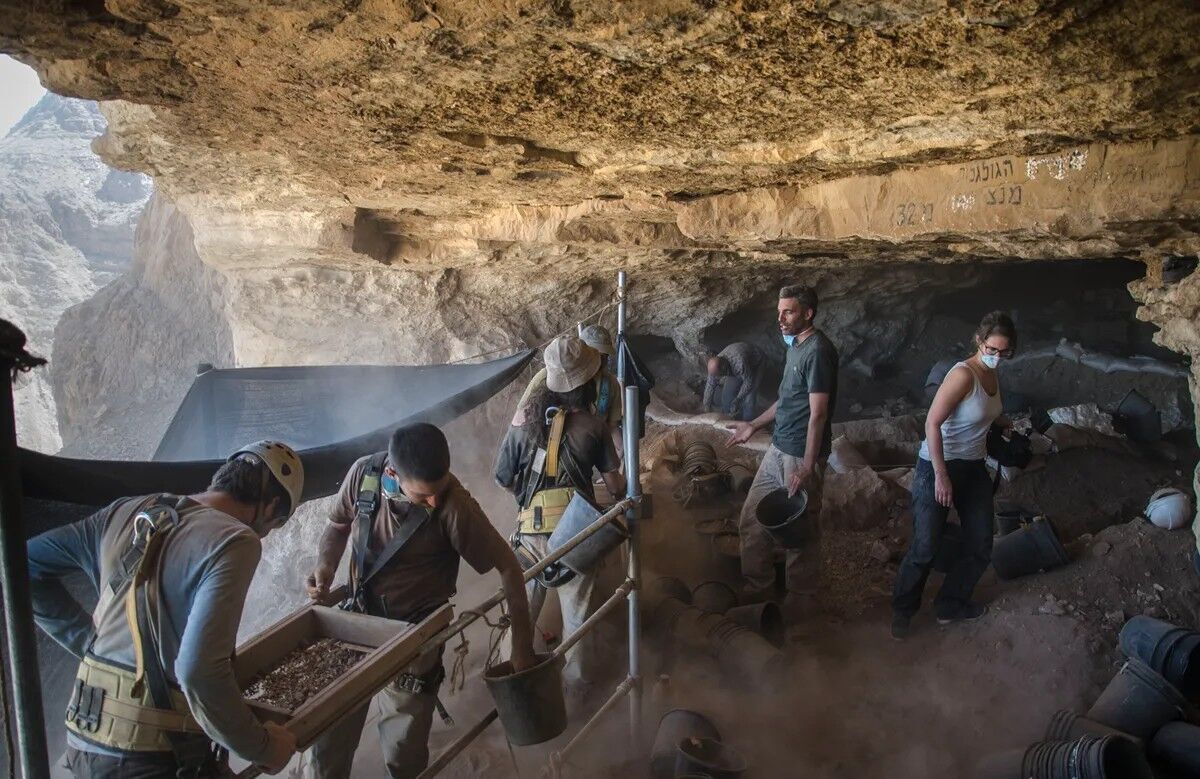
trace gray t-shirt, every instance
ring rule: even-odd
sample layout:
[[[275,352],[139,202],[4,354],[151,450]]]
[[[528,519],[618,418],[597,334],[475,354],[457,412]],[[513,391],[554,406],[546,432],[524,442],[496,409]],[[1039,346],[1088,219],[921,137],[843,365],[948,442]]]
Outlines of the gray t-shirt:
[[[179,685],[197,722],[212,739],[251,763],[263,757],[268,745],[268,733],[244,701],[232,667],[237,631],[249,586],[261,555],[261,541],[242,521],[190,500],[179,510],[180,523],[169,538],[160,559],[161,587],[156,620],[160,632],[159,657],[170,680]],[[148,497],[122,499],[83,520],[37,536],[27,543],[34,615],[39,627],[78,658],[87,650],[98,658],[129,667],[135,663],[133,641],[125,619],[123,600],[126,589],[114,594],[108,584],[132,533],[134,516]],[[94,615],[84,610],[63,586],[62,578],[79,570],[88,576],[100,595]],[[77,749],[105,754],[117,753],[83,741],[69,732],[68,743]]]
[[[830,395],[829,412],[821,438],[819,458],[827,458],[831,449],[833,410],[836,404],[838,376],[838,353],[832,342],[821,330],[815,330],[810,336],[788,348],[783,377],[781,381],[772,442],[781,451],[792,456],[801,457],[805,456],[811,411],[809,393],[826,393]]]

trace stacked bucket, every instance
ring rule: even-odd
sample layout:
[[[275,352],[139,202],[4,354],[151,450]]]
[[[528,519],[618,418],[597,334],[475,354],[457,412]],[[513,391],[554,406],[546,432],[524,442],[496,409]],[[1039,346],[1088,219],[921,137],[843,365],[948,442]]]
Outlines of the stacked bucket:
[[[986,779],[1180,779],[1200,777],[1200,717],[1193,704],[1200,700],[1200,633],[1145,616],[1137,616],[1127,622],[1120,633],[1120,648],[1128,659],[1085,715],[1065,710],[1054,714],[1044,739],[1024,750],[1015,750],[992,756],[980,764],[979,776]]]

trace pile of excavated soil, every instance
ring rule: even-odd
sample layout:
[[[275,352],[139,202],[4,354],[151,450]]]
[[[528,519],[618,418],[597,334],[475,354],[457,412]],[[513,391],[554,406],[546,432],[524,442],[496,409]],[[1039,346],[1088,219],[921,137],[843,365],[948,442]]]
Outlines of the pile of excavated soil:
[[[284,657],[276,667],[251,683],[245,690],[246,699],[261,702],[291,712],[322,691],[357,664],[363,658],[365,653],[331,638],[323,638],[309,645],[300,647]]]
[[[1189,452],[1185,461],[1173,462],[1089,447],[1069,450],[1049,456],[1044,468],[1022,474],[1012,482],[1003,486],[998,496],[1003,501],[1013,503],[1044,514],[1052,519],[1064,541],[1094,532],[1137,515],[1142,510],[1151,494],[1160,487],[1174,486],[1189,491],[1195,455]]]

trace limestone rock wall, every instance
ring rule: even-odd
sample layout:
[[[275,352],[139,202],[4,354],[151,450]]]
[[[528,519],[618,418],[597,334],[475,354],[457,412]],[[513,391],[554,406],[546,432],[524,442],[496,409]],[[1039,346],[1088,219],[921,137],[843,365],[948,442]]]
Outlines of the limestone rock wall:
[[[131,262],[134,226],[152,187],[146,176],[109,169],[91,150],[90,143],[104,131],[104,121],[95,103],[47,94],[0,141],[0,315],[24,329],[32,351],[50,356],[55,325],[65,309],[86,299],[128,267]],[[51,454],[61,446],[52,389],[43,370],[19,378],[15,394],[18,436],[21,445]]]
[[[224,311],[224,279],[198,259],[189,221],[163,195],[153,197],[137,227],[133,268],[93,297],[67,310],[55,331],[51,370],[66,455],[137,459],[149,457],[190,383],[198,363],[233,364],[232,336]]]

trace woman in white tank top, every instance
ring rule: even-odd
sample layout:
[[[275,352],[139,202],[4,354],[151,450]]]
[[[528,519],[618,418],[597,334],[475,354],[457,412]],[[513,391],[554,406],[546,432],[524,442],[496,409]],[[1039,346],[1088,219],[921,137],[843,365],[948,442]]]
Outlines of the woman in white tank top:
[[[975,334],[976,352],[969,358],[956,364],[947,374],[930,406],[912,487],[913,534],[908,551],[898,571],[893,594],[893,636],[900,640],[907,635],[911,618],[919,608],[924,584],[941,540],[951,506],[957,509],[961,525],[961,553],[948,573],[935,600],[935,614],[940,624],[979,618],[987,609],[970,601],[974,587],[990,562],[993,527],[992,481],[985,466],[987,434],[993,425],[1012,427],[1003,416],[997,371],[1002,361],[1012,357],[1016,346],[1016,329],[1009,315],[996,311],[985,316]]]

